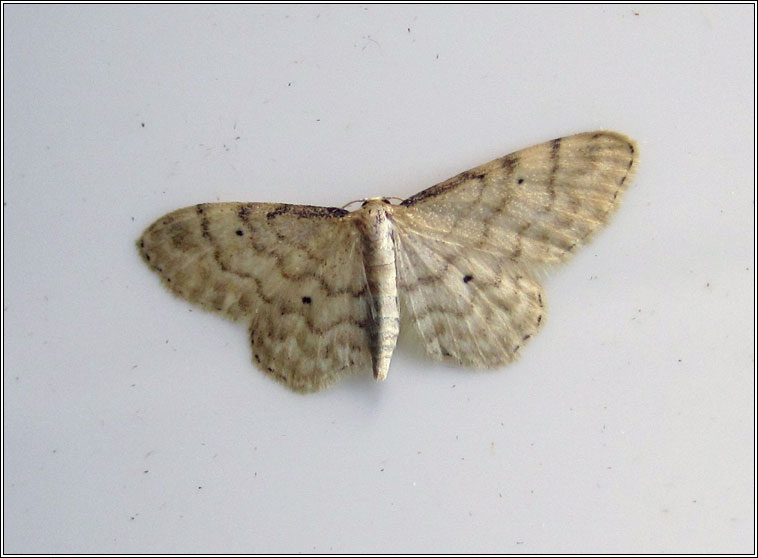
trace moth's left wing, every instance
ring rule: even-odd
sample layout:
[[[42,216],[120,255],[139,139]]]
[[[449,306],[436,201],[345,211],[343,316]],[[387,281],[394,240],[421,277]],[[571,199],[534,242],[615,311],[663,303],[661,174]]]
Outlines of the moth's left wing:
[[[147,264],[159,274],[165,286],[175,294],[207,309],[249,323],[254,364],[295,391],[316,391],[326,387],[342,375],[368,367],[371,361],[366,326],[368,318],[367,285],[363,264],[361,236],[348,212],[340,209],[282,204],[245,203],[215,203],[199,205],[175,211],[159,219],[148,228],[138,242],[138,247]]]

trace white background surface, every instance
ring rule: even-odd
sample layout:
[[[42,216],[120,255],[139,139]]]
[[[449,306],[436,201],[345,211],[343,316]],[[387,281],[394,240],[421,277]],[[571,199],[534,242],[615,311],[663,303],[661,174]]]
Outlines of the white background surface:
[[[4,273],[4,552],[754,552],[753,133],[753,6],[184,6],[4,6]],[[642,156],[638,175],[613,223],[573,260],[546,279],[549,319],[515,364],[493,374],[454,369],[397,350],[388,381],[377,386],[367,373],[311,397],[293,394],[252,367],[245,325],[226,322],[169,295],[139,258],[133,242],[150,222],[172,209],[205,201],[273,201],[338,206],[357,198],[382,195],[406,196],[489,159],[554,137],[596,129],[617,129],[638,140]]]

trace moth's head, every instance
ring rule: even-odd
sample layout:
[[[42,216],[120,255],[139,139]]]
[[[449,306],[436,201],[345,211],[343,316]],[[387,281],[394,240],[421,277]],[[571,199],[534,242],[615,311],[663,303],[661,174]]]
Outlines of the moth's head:
[[[370,210],[393,205],[392,200],[403,201],[402,198],[394,197],[371,197],[373,198],[368,198],[352,201],[342,207],[342,209],[348,209],[348,207],[354,204],[360,203],[360,209],[367,208]]]
[[[380,206],[384,204],[388,205],[392,205],[390,200],[397,198],[383,197],[373,197],[371,198],[367,198],[362,201],[361,207],[365,207],[369,205],[374,206],[372,205]]]
[[[388,214],[392,212],[392,207],[393,205],[388,197],[375,197],[363,200],[359,211],[363,214],[367,215],[371,218],[383,218]]]

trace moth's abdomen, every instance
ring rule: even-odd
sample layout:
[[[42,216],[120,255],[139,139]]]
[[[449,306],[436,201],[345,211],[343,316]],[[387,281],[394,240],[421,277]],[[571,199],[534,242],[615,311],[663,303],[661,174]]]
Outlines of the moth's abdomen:
[[[374,376],[378,381],[386,378],[393,352],[396,345],[399,332],[399,310],[395,253],[395,246],[393,238],[393,225],[388,213],[386,205],[380,200],[369,200],[362,209],[358,217],[364,240],[364,264],[369,292],[370,319],[369,332]]]

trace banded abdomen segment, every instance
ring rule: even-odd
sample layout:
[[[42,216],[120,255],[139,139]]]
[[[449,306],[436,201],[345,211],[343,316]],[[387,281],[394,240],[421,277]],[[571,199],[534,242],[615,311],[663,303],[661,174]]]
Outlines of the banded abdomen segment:
[[[392,355],[397,342],[399,331],[399,310],[393,224],[389,216],[388,207],[382,199],[373,199],[366,202],[359,215],[359,221],[364,240],[363,258],[369,294],[370,322],[368,329],[374,376],[376,380],[384,380],[388,372]]]

